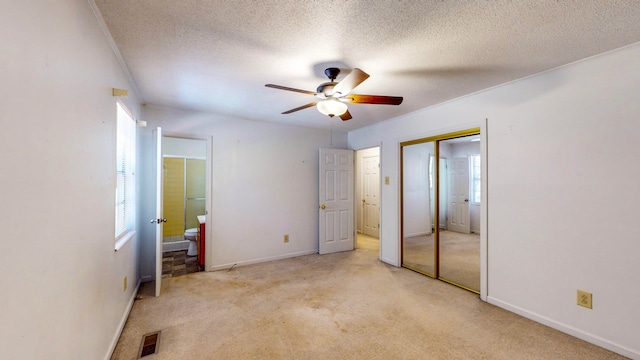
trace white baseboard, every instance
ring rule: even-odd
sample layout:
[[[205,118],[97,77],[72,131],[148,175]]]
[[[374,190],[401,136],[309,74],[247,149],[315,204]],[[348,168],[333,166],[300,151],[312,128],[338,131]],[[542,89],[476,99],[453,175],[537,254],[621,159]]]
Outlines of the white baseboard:
[[[271,257],[267,257],[250,260],[242,261],[237,262],[211,266],[209,271],[227,270],[232,267],[244,266],[253,264],[266,262],[285,259],[295,257],[314,254],[318,254],[318,249],[314,249],[312,250],[302,251],[300,252],[281,255]]]
[[[632,359],[640,359],[640,351],[627,348],[621,345],[595,335],[540,315],[510,304],[489,296],[487,298],[487,302],[494,305],[514,313],[552,328],[588,342]]]
[[[134,290],[121,319],[118,328],[116,332],[104,360],[110,360],[112,356],[118,341],[123,330],[136,298],[141,284],[141,280],[139,280]]]

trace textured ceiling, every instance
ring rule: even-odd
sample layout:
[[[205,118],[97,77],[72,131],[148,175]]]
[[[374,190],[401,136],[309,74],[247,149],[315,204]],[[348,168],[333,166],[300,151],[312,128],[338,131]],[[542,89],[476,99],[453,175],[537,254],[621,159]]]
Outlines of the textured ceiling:
[[[358,0],[322,1],[176,0],[94,0],[145,103],[231,115],[241,118],[318,128],[355,129],[626,45],[640,41],[640,0],[480,0],[380,1]],[[328,80],[322,73],[329,65],[343,69],[339,81],[353,68],[360,68],[372,76],[353,91],[360,94],[403,96],[405,101],[399,106],[359,104],[348,105],[354,119],[344,122],[337,118],[330,119],[311,107],[285,116],[279,113],[313,101],[313,96],[263,87],[268,83],[314,91],[319,84]]]

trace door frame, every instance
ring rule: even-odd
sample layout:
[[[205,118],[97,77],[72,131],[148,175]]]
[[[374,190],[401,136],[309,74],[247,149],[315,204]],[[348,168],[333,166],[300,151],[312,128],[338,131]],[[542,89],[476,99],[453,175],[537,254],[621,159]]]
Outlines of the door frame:
[[[205,262],[203,271],[212,271],[213,251],[212,240],[213,226],[209,225],[213,223],[211,216],[213,207],[212,195],[213,187],[212,183],[213,165],[213,136],[201,137],[186,136],[179,134],[168,132],[163,132],[162,136],[189,140],[206,141],[206,152],[205,161],[206,165],[205,194],[205,211],[206,215],[205,236],[205,252],[204,256]]]
[[[382,239],[383,235],[384,223],[384,216],[382,216],[384,207],[383,190],[385,185],[383,182],[383,175],[385,168],[384,169],[383,152],[384,148],[382,142],[377,143],[369,144],[359,147],[353,148],[357,158],[358,151],[374,148],[378,148],[380,168],[379,169],[379,204],[378,202],[379,210],[379,250],[378,259],[382,260],[383,247],[384,245]],[[357,165],[358,160],[356,160],[355,169],[356,176],[358,176]],[[354,198],[355,203],[354,206],[358,206],[357,202],[360,202],[361,200]],[[354,187],[357,187],[356,183],[354,180]],[[356,189],[354,189],[354,194],[356,194]],[[353,221],[356,221],[355,217]],[[356,216],[354,212],[354,216]]]
[[[381,218],[380,214],[381,186],[381,165],[380,146],[375,146],[373,147],[365,148],[358,150],[354,150],[356,155],[355,154],[356,162],[355,181],[354,183],[356,187],[355,192],[355,213],[357,221],[356,224],[360,223],[360,230],[356,225],[356,230],[365,235],[364,230],[365,211],[362,207],[362,200],[364,197],[365,178],[364,177],[365,170],[364,165],[364,159],[372,156],[367,156],[361,152],[376,149],[377,154],[375,155],[378,159],[378,192],[377,196],[378,200],[378,240],[380,237],[380,222]]]
[[[153,131],[155,143],[155,162],[156,166],[155,171],[156,188],[155,227],[155,296],[159,297],[161,293],[162,272],[163,240],[163,224],[164,220],[163,207],[163,183],[164,179],[163,170],[163,165],[162,142],[163,135],[161,127],[158,127]],[[154,224],[154,219],[150,221]]]

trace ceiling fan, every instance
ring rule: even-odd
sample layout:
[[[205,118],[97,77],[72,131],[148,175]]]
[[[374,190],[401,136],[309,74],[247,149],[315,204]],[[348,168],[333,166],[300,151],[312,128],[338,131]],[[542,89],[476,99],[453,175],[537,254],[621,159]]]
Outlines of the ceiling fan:
[[[348,110],[347,104],[351,103],[393,105],[398,105],[402,103],[404,97],[369,95],[351,94],[351,91],[370,76],[356,67],[343,79],[339,82],[334,82],[340,72],[340,68],[327,68],[324,73],[331,81],[320,84],[315,92],[270,84],[264,85],[267,87],[313,95],[320,100],[283,112],[282,114],[289,114],[307,108],[315,106],[322,113],[331,117],[338,116],[344,121],[351,119],[352,117]]]

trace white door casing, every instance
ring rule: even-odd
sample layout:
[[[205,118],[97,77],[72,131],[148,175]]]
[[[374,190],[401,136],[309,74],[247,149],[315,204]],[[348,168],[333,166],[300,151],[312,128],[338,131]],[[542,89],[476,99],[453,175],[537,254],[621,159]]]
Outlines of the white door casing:
[[[469,162],[467,157],[449,159],[448,165],[449,185],[449,195],[447,223],[447,229],[453,231],[463,233],[470,233],[470,214],[469,191]]]
[[[163,234],[163,225],[166,220],[163,216],[163,167],[162,144],[162,131],[159,126],[154,132],[155,133],[156,153],[156,218],[151,222],[156,224],[155,250],[156,255],[155,270],[155,295],[156,297],[160,296],[162,272],[162,256]]]
[[[354,154],[353,150],[329,149],[320,149],[319,156],[319,254],[326,254],[354,249],[354,199],[353,193],[354,187]]]
[[[363,172],[363,233],[366,235],[379,238],[379,193],[380,189],[379,166],[379,156],[372,156],[368,157],[364,157]]]

